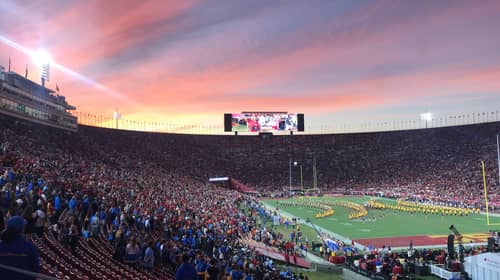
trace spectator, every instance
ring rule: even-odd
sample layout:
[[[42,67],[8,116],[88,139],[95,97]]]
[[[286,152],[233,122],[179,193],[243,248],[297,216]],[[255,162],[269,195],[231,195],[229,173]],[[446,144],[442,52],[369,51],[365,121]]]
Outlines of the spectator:
[[[33,214],[35,220],[34,225],[34,231],[40,238],[43,234],[45,223],[46,216],[42,209],[37,209]]]
[[[186,254],[185,253],[182,257],[182,261],[181,265],[177,268],[176,276],[176,280],[196,280],[197,278],[197,274],[195,269],[193,265],[189,263],[189,261],[190,257]]]
[[[130,262],[136,262],[138,257],[139,251],[139,247],[137,243],[135,238],[131,238],[130,242],[126,245],[126,260]]]
[[[218,279],[219,273],[218,269],[216,265],[216,261],[213,259],[212,259],[207,269],[208,279]]]
[[[144,255],[144,267],[149,270],[152,270],[154,265],[155,260],[154,253],[152,246],[153,242],[148,240]]]
[[[78,244],[78,240],[80,235],[78,228],[78,225],[76,219],[71,223],[71,224],[68,230],[69,245],[71,250],[75,255],[76,253],[76,248]]]
[[[6,229],[2,232],[0,246],[0,263],[9,266],[37,273],[40,271],[39,255],[38,250],[33,244],[25,240],[22,234],[25,223],[24,217],[14,216],[8,220]],[[0,268],[0,274],[3,279],[35,279],[34,277],[30,277],[8,270]]]

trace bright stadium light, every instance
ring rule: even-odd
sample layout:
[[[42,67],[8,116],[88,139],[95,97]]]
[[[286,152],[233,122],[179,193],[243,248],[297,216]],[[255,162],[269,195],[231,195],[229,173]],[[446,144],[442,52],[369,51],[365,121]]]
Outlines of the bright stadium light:
[[[431,121],[432,119],[432,113],[428,112],[424,113],[423,113],[419,116],[421,116],[421,120],[427,121]]]
[[[47,61],[46,57],[50,58],[48,60],[53,67],[67,75],[68,75],[85,83],[92,86],[96,89],[116,98],[123,99],[121,100],[131,101],[125,96],[120,93],[113,90],[100,83],[89,78],[63,65],[57,63],[52,60],[50,55],[38,55],[38,53],[43,53],[43,51],[34,51],[4,36],[0,34],[0,43],[4,44],[21,52],[33,58],[38,58],[33,60],[39,61],[38,57],[42,57],[41,61]]]
[[[121,119],[121,114],[117,111],[115,111],[113,115],[113,117],[115,121],[115,128],[118,129],[118,120]]]
[[[43,50],[39,50],[35,52],[34,52],[32,56],[33,60],[37,65],[42,66],[47,64],[51,64],[53,61],[52,56],[51,58],[50,54]]]
[[[42,50],[38,50],[32,54],[33,60],[40,68],[40,75],[41,81],[43,88],[45,85],[45,81],[49,81],[50,77],[50,65],[53,61],[52,58],[46,51]]]
[[[426,123],[426,128],[428,128],[428,122],[431,121],[432,121],[432,113],[428,112],[420,114],[420,119]]]

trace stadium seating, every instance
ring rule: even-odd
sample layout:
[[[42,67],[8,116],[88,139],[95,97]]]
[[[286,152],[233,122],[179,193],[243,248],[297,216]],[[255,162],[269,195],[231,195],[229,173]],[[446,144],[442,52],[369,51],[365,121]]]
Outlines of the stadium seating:
[[[47,213],[47,225],[43,235],[27,234],[28,238],[39,248],[42,257],[41,266],[43,273],[62,279],[175,279],[174,273],[182,254],[189,254],[195,264],[206,267],[209,259],[229,266],[230,260],[253,265],[254,269],[243,267],[246,273],[275,273],[264,265],[265,258],[241,244],[238,239],[248,236],[250,229],[256,226],[254,219],[241,213],[237,206],[258,207],[256,199],[233,190],[225,189],[207,184],[208,177],[231,176],[265,195],[287,195],[289,158],[300,161],[306,172],[317,159],[318,186],[325,192],[348,194],[383,194],[390,197],[469,207],[482,207],[481,194],[477,187],[481,179],[478,162],[485,159],[489,178],[489,194],[493,212],[500,207],[499,185],[492,175],[496,172],[494,135],[500,130],[500,123],[410,131],[341,135],[282,136],[269,138],[162,134],[122,131],[80,126],[78,132],[72,133],[0,116],[0,188],[0,205],[8,215],[21,215],[28,205]],[[142,261],[132,264],[124,262],[124,252],[132,237],[139,240],[141,260],[150,240],[156,262],[153,268],[144,268]],[[374,260],[367,260],[365,270],[375,271]],[[284,238],[274,233],[269,233],[276,241]],[[92,232],[92,221],[97,219],[96,232]],[[332,262],[343,263],[344,259],[338,258]],[[272,245],[282,248],[283,242]]]

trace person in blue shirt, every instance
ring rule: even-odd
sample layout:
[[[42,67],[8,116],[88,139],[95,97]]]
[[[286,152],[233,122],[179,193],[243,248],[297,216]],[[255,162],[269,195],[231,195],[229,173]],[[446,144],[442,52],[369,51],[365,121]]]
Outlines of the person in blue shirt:
[[[185,253],[182,257],[182,264],[177,268],[176,275],[176,280],[196,280],[197,278],[197,274],[195,269],[193,265],[189,263],[189,256]]]
[[[68,204],[69,204],[69,206],[70,214],[74,214],[76,209],[76,204],[77,204],[75,196],[73,196],[70,200]]]
[[[241,270],[239,269],[238,265],[233,265],[233,268],[231,272],[231,279],[234,280],[242,280],[244,275],[243,274]]]
[[[149,270],[152,270],[154,266],[154,252],[152,246],[153,248],[153,243],[154,242],[150,241],[147,243],[147,247],[144,254],[144,267]]]
[[[12,182],[13,181],[14,181],[16,177],[16,173],[11,169],[9,169],[7,175],[8,181]]]
[[[1,264],[37,273],[40,271],[39,254],[38,249],[30,242],[26,241],[22,234],[26,222],[21,216],[12,216],[7,222],[7,228],[1,233],[0,252],[0,264]],[[0,274],[2,279],[16,279],[23,280],[28,279],[32,280],[36,278],[31,277],[6,269],[0,268]]]
[[[200,254],[197,258],[196,263],[197,279],[200,280],[204,280],[205,278],[205,272],[207,268],[207,264],[203,256],[201,255]]]
[[[98,213],[93,213],[95,214],[90,217],[90,231],[92,236],[96,238],[98,237],[99,231],[99,222]]]
[[[59,212],[61,209],[61,199],[59,195],[56,195],[54,199],[54,209],[57,211],[55,212]]]

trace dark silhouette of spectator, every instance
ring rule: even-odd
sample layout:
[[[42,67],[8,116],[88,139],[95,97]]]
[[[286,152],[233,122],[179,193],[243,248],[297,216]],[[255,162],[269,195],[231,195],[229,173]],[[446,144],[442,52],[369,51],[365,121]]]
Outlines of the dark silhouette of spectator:
[[[23,217],[17,216],[12,216],[7,222],[6,229],[2,232],[0,246],[0,264],[9,266],[37,273],[40,271],[39,253],[37,248],[31,243],[25,240],[22,234],[25,224],[26,223]],[[36,279],[33,277],[26,276],[16,272],[0,268],[0,274],[3,279]]]
[[[208,278],[211,279],[218,279],[219,271],[216,265],[216,261],[215,260],[211,260],[209,265],[207,269]]]
[[[190,257],[186,254],[185,253],[182,257],[182,261],[181,265],[177,268],[176,275],[176,280],[195,280],[197,279],[197,275],[195,267],[189,262]]]

